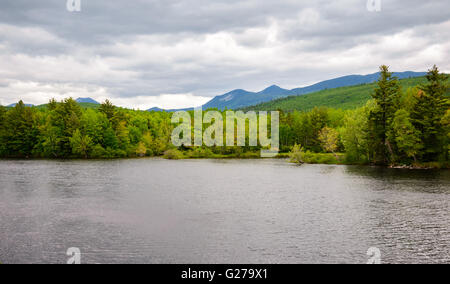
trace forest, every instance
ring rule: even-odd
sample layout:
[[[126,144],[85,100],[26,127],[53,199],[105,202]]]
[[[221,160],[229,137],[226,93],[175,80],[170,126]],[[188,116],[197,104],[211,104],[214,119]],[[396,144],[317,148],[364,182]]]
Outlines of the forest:
[[[440,73],[436,66],[430,69],[426,79],[414,86],[402,87],[397,78],[393,77],[387,66],[380,66],[381,75],[379,81],[371,86],[371,98],[364,106],[352,109],[337,109],[326,107],[316,107],[308,111],[280,111],[280,157],[287,157],[289,152],[292,161],[300,163],[407,165],[430,167],[448,167],[450,150],[450,101],[448,97],[448,75]],[[163,156],[170,159],[191,158],[258,158],[260,147],[174,147],[171,143],[171,133],[175,126],[171,124],[171,113],[132,110],[117,107],[107,100],[96,108],[86,107],[69,98],[59,102],[52,100],[44,107],[26,107],[21,100],[15,107],[8,108],[0,106],[0,158],[30,158],[63,159],[71,158],[92,159],[127,158],[151,156]]]

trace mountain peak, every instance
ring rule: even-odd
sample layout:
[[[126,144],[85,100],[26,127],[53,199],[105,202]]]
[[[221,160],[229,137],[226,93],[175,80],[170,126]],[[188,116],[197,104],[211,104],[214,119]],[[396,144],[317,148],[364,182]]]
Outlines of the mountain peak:
[[[277,95],[287,92],[288,90],[282,88],[276,85],[273,85],[269,87],[258,93],[260,94],[264,94]]]
[[[98,102],[91,98],[80,98],[76,99],[76,102],[81,103],[86,103],[99,104]]]

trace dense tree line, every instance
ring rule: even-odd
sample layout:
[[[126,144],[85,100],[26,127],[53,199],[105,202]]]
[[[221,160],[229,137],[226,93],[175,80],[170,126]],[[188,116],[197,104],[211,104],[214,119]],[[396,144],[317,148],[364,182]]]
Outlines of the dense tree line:
[[[437,67],[432,67],[427,76],[427,83],[403,90],[398,81],[389,71],[387,66],[382,66],[380,78],[369,102],[363,107],[351,110],[324,108],[315,108],[310,111],[280,112],[280,136],[281,152],[293,151],[297,161],[311,161],[318,157],[315,161],[330,162],[349,163],[366,163],[387,165],[435,162],[448,163],[450,147],[450,116],[448,92],[448,76],[440,73]],[[191,157],[198,158],[231,156],[236,157],[257,157],[260,147],[183,147],[175,149],[170,140],[172,131],[175,126],[171,124],[171,114],[164,112],[150,112],[129,110],[115,107],[111,102],[105,101],[98,109],[90,108],[83,108],[72,99],[67,99],[61,102],[50,101],[45,108],[27,107],[20,101],[14,108],[0,107],[0,156],[15,158],[107,158],[157,156],[165,154],[169,158]]]
[[[392,76],[387,66],[380,66],[381,76],[372,95],[373,99],[367,103],[364,107],[349,111],[315,109],[308,113],[300,113],[288,114],[289,127],[285,126],[284,139],[295,140],[285,143],[290,144],[295,143],[302,146],[295,149],[301,152],[319,152],[321,147],[324,151],[334,152],[338,151],[345,152],[345,163],[367,163],[384,165],[413,164],[433,162],[448,163],[449,159],[449,124],[450,106],[449,99],[446,95],[449,88],[447,75],[441,74],[436,66],[431,69],[426,77],[428,82],[424,84],[403,91],[400,86],[398,80]],[[299,116],[293,120],[291,116]]]
[[[61,102],[52,101],[43,109],[27,107],[21,102],[11,109],[0,108],[0,156],[5,157],[26,158],[30,157],[39,158],[110,158],[160,155],[167,149],[171,132],[170,115],[164,112],[154,113],[127,110],[117,108],[108,101],[102,104],[98,110],[89,108],[83,109],[74,99],[67,99]]]

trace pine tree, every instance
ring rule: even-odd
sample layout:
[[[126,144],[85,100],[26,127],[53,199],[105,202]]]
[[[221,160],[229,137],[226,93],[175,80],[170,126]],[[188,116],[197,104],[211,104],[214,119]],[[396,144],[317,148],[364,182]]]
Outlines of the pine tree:
[[[401,95],[400,92],[400,86],[397,78],[392,76],[388,66],[384,65],[380,67],[380,78],[378,82],[378,86],[372,96],[374,99],[376,107],[370,114],[371,142],[371,146],[375,163],[380,163],[387,164],[389,161],[394,163],[395,157],[394,155],[395,149],[394,141],[390,137],[392,120],[398,107]]]
[[[429,71],[427,76],[428,84],[420,86],[420,90],[415,97],[417,100],[411,115],[414,126],[421,132],[420,138],[424,146],[423,161],[435,161],[439,159],[440,153],[443,153],[445,137],[441,121],[446,112],[449,108],[449,103],[445,95],[448,88],[448,76],[440,73],[438,67],[434,66]]]
[[[14,157],[31,157],[34,146],[37,144],[38,130],[35,123],[35,118],[33,110],[29,107],[26,107],[21,100],[16,106],[6,113],[4,121],[3,141],[6,155]]]
[[[111,122],[115,114],[115,107],[109,100],[105,100],[105,102],[101,104],[100,108],[99,106],[99,111],[102,113],[104,113],[109,121]]]

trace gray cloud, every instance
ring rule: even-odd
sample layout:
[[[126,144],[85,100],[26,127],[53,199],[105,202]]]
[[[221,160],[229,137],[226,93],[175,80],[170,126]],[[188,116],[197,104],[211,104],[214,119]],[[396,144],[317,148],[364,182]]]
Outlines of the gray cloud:
[[[120,1],[82,0],[82,12],[68,13],[65,0],[44,0],[40,1],[18,0],[12,1],[0,0],[0,75],[6,83],[0,84],[0,103],[9,103],[23,96],[37,103],[50,96],[74,95],[112,98],[135,107],[146,107],[145,102],[163,107],[169,102],[165,94],[177,94],[190,99],[193,104],[235,88],[258,90],[275,83],[285,87],[296,87],[340,75],[375,72],[379,64],[389,64],[397,71],[410,70],[422,71],[437,63],[444,71],[450,71],[448,56],[450,49],[450,11],[447,0],[428,1],[382,0],[382,11],[378,13],[367,12],[365,0],[313,1],[286,0],[268,1],[246,0],[156,0]],[[159,103],[151,96],[162,98]],[[193,99],[192,94],[200,97]]]

